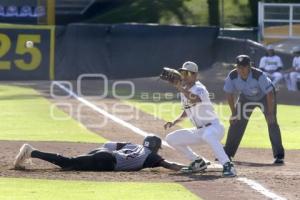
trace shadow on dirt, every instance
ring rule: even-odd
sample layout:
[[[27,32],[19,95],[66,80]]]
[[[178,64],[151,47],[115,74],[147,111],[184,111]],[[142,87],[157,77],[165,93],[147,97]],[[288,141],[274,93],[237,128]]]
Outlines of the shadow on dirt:
[[[220,175],[222,174],[218,175],[211,174],[205,173],[195,173],[191,174],[179,173],[171,173],[170,176],[181,178],[186,178],[184,179],[175,180],[175,182],[185,182],[198,181],[202,181],[215,180],[223,177]]]
[[[251,167],[274,167],[283,166],[281,165],[270,163],[258,163],[254,162],[240,161],[235,161],[233,162],[237,165]]]

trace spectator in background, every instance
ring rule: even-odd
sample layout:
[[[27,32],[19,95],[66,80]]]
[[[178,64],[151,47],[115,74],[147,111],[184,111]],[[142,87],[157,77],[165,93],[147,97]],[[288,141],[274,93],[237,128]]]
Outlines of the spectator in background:
[[[295,47],[294,49],[293,47],[293,52],[294,56],[293,60],[292,67],[288,72],[287,80],[288,88],[291,91],[296,91],[298,90],[297,85],[297,81],[299,80],[300,76],[300,47]]]
[[[273,85],[277,88],[279,87],[277,85],[281,79],[283,78],[283,75],[280,71],[282,70],[283,66],[281,58],[277,55],[276,56],[274,48],[272,45],[268,45],[267,48],[267,55],[262,57],[260,60],[259,67],[261,70],[265,72],[268,77],[272,80]]]

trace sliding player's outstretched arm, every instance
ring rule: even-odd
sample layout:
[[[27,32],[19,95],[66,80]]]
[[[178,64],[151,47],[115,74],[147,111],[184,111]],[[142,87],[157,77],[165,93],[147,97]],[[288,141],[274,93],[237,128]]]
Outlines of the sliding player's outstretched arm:
[[[176,171],[180,171],[183,167],[187,167],[186,166],[179,163],[171,162],[166,160],[162,160],[160,163],[160,166],[164,168]]]

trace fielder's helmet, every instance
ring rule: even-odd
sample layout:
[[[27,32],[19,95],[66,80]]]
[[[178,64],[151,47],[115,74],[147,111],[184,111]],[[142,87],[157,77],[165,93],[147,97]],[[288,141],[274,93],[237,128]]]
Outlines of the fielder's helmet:
[[[151,151],[156,152],[160,149],[158,148],[162,148],[161,147],[162,142],[160,138],[154,135],[150,135],[145,137],[143,142],[143,146],[149,148]]]

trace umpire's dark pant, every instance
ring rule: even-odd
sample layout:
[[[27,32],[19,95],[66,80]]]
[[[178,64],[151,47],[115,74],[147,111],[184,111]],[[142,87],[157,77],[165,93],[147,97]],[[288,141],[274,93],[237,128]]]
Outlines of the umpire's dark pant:
[[[246,99],[243,95],[241,95],[236,105],[236,109],[238,113],[236,113],[238,118],[236,122],[230,125],[228,132],[226,143],[224,149],[229,157],[234,157],[244,133],[250,117],[255,107],[260,107],[264,114],[267,121],[267,100],[266,95],[259,101],[254,102]],[[278,124],[276,114],[277,114],[277,110],[276,95],[274,90],[274,95],[274,115],[275,122],[271,124],[268,123],[268,127],[269,137],[271,142],[273,153],[274,158],[284,158],[284,149],[282,143],[281,136],[281,132]],[[256,130],[259,131],[261,130]]]

